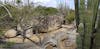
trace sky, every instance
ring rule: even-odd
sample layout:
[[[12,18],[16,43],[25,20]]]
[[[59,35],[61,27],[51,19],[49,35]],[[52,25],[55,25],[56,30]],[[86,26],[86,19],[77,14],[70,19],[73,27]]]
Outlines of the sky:
[[[56,7],[57,5],[57,3],[59,0],[34,0],[34,2],[41,2],[43,6],[52,7]],[[61,0],[62,1],[66,1],[66,4],[69,8],[74,9],[74,0]]]
[[[30,0],[30,2],[36,2],[34,3],[40,2],[41,5],[49,7],[57,7],[57,4],[59,0],[35,0]],[[63,1],[61,2],[65,1],[67,6],[72,9],[74,9],[74,0],[61,0],[59,1]],[[21,1],[27,2],[27,0],[23,0]],[[13,0],[9,0],[7,1],[11,1]],[[3,1],[5,0],[1,0]]]

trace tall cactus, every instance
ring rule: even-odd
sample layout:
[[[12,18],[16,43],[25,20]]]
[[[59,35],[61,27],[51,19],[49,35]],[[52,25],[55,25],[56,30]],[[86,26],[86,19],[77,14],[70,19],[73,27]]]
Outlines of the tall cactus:
[[[91,9],[93,4],[93,0],[87,0],[87,7],[89,11]]]
[[[91,36],[90,39],[91,37],[90,42],[90,49],[94,49],[94,40],[96,31],[95,33],[96,29],[95,28],[96,24],[95,26],[96,23],[98,10],[100,0],[95,0],[94,9],[93,10],[94,14],[93,15],[92,28]]]
[[[75,13],[76,25],[76,26],[78,30],[79,20],[79,0],[74,0],[75,4]]]
[[[79,44],[80,46],[81,44],[80,49],[85,49],[85,36],[87,31],[86,30],[87,26],[86,28],[86,15],[85,11],[86,13],[85,0],[80,0],[79,4],[80,2],[79,6],[79,10],[80,16],[79,15],[80,19],[80,24],[79,27],[80,26],[79,29],[79,32],[81,36],[79,37],[81,40]],[[84,25],[82,26],[81,27],[80,25]]]
[[[86,16],[85,11],[86,13],[85,8],[85,0],[80,0],[80,12],[83,25],[83,30],[81,34],[83,35],[81,35],[82,43],[82,49],[86,49],[84,48],[85,46],[85,39],[86,27],[86,19],[85,21]]]
[[[100,9],[97,11],[99,11],[97,19],[96,27],[96,31],[94,41],[94,49],[99,49],[100,47],[100,21],[99,23],[100,19]]]
[[[97,20],[96,33],[95,34],[94,45],[94,49],[99,49],[100,47],[100,21],[99,23],[100,19],[100,13]]]

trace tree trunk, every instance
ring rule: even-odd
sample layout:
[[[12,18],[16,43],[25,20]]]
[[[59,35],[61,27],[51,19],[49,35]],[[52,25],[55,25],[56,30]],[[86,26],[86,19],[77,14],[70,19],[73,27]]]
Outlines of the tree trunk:
[[[76,25],[76,26],[78,30],[79,20],[79,0],[74,0],[75,4],[75,13]]]

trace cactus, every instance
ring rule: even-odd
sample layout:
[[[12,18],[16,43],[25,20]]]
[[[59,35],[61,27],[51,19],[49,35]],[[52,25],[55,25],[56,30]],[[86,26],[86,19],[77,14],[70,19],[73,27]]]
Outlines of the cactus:
[[[92,30],[91,35],[90,39],[91,37],[90,41],[91,39],[90,44],[90,49],[94,49],[94,43],[95,35],[94,35],[96,32],[96,27],[95,29],[96,24],[97,16],[99,5],[100,0],[96,0],[93,11],[94,11],[92,24]]]
[[[85,0],[80,0],[80,18],[82,21],[83,25],[82,29],[83,29],[81,33],[80,32],[81,38],[81,43],[82,49],[86,49],[84,48],[85,46],[85,36],[86,34],[84,33],[88,32],[86,30],[86,13],[84,12],[86,12],[85,8],[86,10],[85,5]]]
[[[79,20],[79,5],[78,7],[79,3],[78,1],[80,0],[74,0],[75,4],[75,13],[76,25],[76,26],[78,30]]]

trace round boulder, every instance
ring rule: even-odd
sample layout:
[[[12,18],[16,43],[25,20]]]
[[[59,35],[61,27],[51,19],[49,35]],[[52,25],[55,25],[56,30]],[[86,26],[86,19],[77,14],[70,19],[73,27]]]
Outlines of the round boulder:
[[[6,37],[12,37],[16,36],[17,31],[13,29],[9,29],[11,30],[6,31],[4,35]]]

